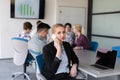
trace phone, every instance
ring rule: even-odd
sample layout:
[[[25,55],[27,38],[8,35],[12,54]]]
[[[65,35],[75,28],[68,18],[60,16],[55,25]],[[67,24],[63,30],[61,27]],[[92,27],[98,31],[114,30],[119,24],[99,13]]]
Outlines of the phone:
[[[52,39],[55,40],[57,38],[55,34],[52,34]]]

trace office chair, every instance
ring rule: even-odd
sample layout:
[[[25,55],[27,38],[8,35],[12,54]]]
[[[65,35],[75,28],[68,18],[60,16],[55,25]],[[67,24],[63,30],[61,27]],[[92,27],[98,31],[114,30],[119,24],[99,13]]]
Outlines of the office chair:
[[[39,73],[40,80],[46,80],[44,76],[41,74],[41,70],[44,63],[43,56],[43,54],[39,52],[36,52],[30,49],[29,48],[29,52],[35,57],[36,63],[36,70],[38,67],[40,74]],[[37,56],[34,56],[35,55]]]
[[[23,65],[24,69],[24,71],[22,72],[17,72],[12,74],[12,80],[14,80],[18,77],[22,75],[25,75],[23,76],[29,80],[31,79],[29,77],[27,73],[26,75],[26,68],[28,65],[28,64],[32,59],[27,57],[28,55],[28,40],[22,38],[14,37],[12,39],[14,51],[15,52],[13,58],[13,63],[19,66],[22,65]],[[30,61],[30,59],[31,59],[31,60]]]
[[[117,52],[117,57],[120,58],[120,46],[114,46],[113,45],[112,50],[116,50]]]
[[[38,65],[40,72],[41,72],[43,64],[44,64],[43,55],[41,54],[37,56],[36,57],[36,61]],[[48,79],[44,79],[46,78],[41,74],[39,75],[41,78],[41,80],[46,80]]]
[[[92,42],[89,42],[90,46],[90,50],[95,51],[97,50],[98,46],[98,42],[94,41],[90,41]]]

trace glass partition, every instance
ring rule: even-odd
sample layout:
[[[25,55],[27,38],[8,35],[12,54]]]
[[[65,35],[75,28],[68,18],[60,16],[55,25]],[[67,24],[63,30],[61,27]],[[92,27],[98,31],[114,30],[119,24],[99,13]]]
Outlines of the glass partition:
[[[92,36],[92,41],[97,41],[99,44],[99,48],[103,48],[110,49],[114,46],[120,46],[120,40],[118,39],[114,39],[101,37]]]
[[[92,19],[93,17],[92,22],[92,34],[109,35],[107,36],[118,36],[119,38],[120,34],[120,14],[108,14],[106,15],[93,15]]]
[[[93,0],[93,13],[107,12],[120,11],[120,0]]]

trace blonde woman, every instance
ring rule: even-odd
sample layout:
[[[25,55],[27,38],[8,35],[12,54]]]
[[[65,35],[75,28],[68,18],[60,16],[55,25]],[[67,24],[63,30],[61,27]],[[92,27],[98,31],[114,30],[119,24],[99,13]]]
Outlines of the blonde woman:
[[[82,31],[82,26],[79,24],[75,24],[73,28],[73,32],[75,33],[75,40],[72,45],[73,48],[76,49],[85,49],[89,50],[90,48],[89,41],[87,37],[81,33]]]
[[[45,64],[43,65],[42,74],[44,75],[47,80],[76,80],[75,78],[77,75],[77,71],[78,63],[79,63],[78,59],[69,43],[68,42],[64,42],[65,36],[66,36],[65,31],[65,27],[61,24],[55,24],[52,28],[52,34],[54,34],[53,40],[54,41],[50,43],[43,48],[43,52],[44,60]],[[72,63],[72,67],[71,65]]]

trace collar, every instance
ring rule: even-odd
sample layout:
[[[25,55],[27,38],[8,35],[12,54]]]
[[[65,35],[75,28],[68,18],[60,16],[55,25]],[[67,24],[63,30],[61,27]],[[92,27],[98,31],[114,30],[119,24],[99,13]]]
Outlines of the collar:
[[[41,37],[37,34],[34,35],[40,40],[44,41],[45,39]]]

